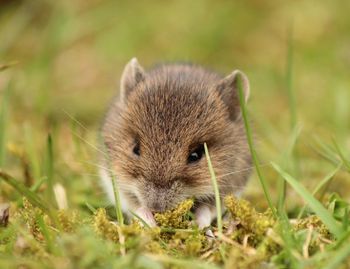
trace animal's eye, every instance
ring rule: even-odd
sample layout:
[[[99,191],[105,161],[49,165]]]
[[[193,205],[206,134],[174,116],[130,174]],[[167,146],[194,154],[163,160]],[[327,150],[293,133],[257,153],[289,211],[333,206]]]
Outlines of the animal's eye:
[[[138,156],[140,156],[140,143],[138,142],[137,141],[133,148],[133,153]]]
[[[190,153],[188,157],[188,163],[193,163],[199,161],[202,157],[204,153],[204,145],[202,144],[200,144],[196,149],[191,152]]]

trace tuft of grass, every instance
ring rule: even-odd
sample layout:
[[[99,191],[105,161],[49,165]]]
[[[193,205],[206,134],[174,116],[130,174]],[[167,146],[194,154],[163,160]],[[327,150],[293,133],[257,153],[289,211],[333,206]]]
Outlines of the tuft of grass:
[[[327,184],[332,180],[337,172],[341,169],[342,165],[343,164],[340,164],[332,171],[328,174],[320,181],[312,192],[311,195],[314,196]],[[300,219],[303,215],[305,211],[306,207],[306,204],[300,211],[298,215],[298,219]],[[321,195],[320,200],[322,200],[322,196]]]
[[[22,183],[13,178],[12,176],[8,174],[0,168],[0,178],[10,185],[18,192],[29,200],[30,203],[37,207],[50,217],[51,219],[54,223],[58,224],[57,218],[52,208],[34,192],[29,189]]]
[[[26,197],[33,205],[41,209],[44,213],[49,213],[49,208],[46,204],[37,194],[30,190],[22,183],[18,181],[4,171],[0,169],[0,178],[10,185],[22,195]]]
[[[272,163],[273,168],[291,185],[294,189],[305,201],[308,205],[318,216],[324,223],[335,237],[339,238],[343,235],[344,231],[342,228],[333,217],[329,211],[315,198],[308,192],[306,188],[290,175],[284,171],[276,164]]]

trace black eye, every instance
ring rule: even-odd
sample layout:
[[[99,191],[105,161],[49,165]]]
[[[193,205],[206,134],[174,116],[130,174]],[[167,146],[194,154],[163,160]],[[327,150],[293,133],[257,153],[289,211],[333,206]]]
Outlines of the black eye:
[[[189,154],[188,159],[188,163],[191,163],[199,161],[202,157],[204,153],[204,145],[202,144],[200,145],[193,151]]]
[[[135,146],[134,144],[133,152],[135,155],[140,156],[140,143],[138,142],[136,142]]]

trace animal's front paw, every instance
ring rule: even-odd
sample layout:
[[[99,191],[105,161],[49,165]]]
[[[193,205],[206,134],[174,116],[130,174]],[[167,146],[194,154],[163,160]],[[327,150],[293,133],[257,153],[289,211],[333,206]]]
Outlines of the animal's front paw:
[[[203,229],[210,226],[212,221],[215,217],[215,208],[211,207],[210,207],[207,205],[200,205],[195,211],[195,221],[200,229]]]
[[[215,207],[206,205],[200,205],[195,211],[195,221],[200,229],[203,229],[208,228],[205,230],[205,234],[208,239],[213,239],[216,237],[215,236],[210,228],[209,228],[213,219],[215,218],[216,214]]]

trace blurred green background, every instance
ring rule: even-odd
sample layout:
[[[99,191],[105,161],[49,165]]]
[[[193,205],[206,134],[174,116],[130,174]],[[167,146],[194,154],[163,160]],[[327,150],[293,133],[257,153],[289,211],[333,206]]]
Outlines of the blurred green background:
[[[98,0],[56,1],[1,1],[0,3],[0,65],[16,64],[0,73],[0,94],[3,113],[4,149],[1,154],[0,163],[19,178],[25,178],[26,168],[34,181],[44,174],[42,164],[45,158],[46,137],[49,132],[53,135],[55,159],[55,180],[63,183],[67,190],[72,205],[83,204],[85,200],[101,202],[102,192],[96,190],[98,180],[93,164],[96,151],[90,144],[96,145],[97,131],[104,112],[113,95],[117,93],[119,80],[123,67],[133,56],[146,68],[163,61],[185,60],[206,66],[225,74],[239,68],[247,74],[251,82],[251,97],[249,108],[254,128],[259,154],[272,191],[276,188],[279,179],[268,164],[271,160],[282,163],[308,187],[312,187],[326,174],[333,169],[333,164],[318,154],[316,140],[321,139],[325,144],[330,143],[333,135],[348,154],[350,145],[350,75],[350,1],[318,1],[314,0],[282,1],[267,0],[237,1],[107,1]],[[349,177],[340,171],[331,187],[349,198]],[[301,128],[300,136],[291,127],[291,117],[288,90],[289,85],[293,91],[297,116],[297,126]],[[246,195],[260,199],[262,192],[254,176]],[[291,85],[287,77],[288,45],[292,50],[291,65]],[[287,150],[296,135],[298,138],[296,150],[292,153]],[[289,198],[293,202],[291,207],[300,200],[291,191]],[[297,165],[288,163],[288,155],[293,155]],[[70,118],[76,118],[84,127]]]

